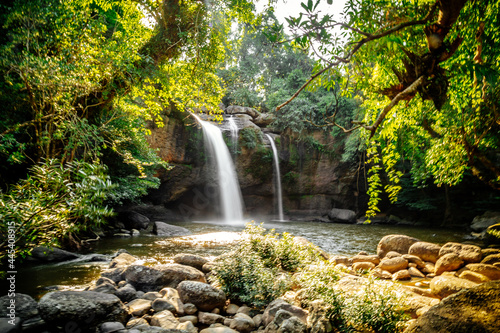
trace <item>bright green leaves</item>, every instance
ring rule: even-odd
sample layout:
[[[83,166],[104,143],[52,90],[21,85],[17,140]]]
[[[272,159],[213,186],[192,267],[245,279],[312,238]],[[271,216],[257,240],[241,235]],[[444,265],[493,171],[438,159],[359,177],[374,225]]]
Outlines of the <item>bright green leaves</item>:
[[[2,232],[6,231],[8,222],[14,222],[16,230],[16,245],[18,253],[21,257],[27,256],[34,247],[44,245],[54,246],[71,237],[80,231],[102,224],[106,218],[113,215],[112,210],[104,204],[107,197],[114,186],[106,174],[106,167],[99,164],[91,164],[79,161],[64,165],[56,160],[49,160],[41,164],[33,166],[30,171],[30,176],[16,185],[7,193],[0,193],[0,228]],[[0,247],[0,258],[6,254],[6,243]]]

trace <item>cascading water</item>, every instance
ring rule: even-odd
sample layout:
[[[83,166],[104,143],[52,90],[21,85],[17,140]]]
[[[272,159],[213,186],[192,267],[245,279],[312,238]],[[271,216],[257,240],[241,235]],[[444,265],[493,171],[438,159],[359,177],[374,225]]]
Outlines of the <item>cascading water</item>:
[[[282,198],[281,181],[279,163],[279,159],[277,149],[273,138],[268,134],[266,134],[270,141],[273,152],[274,162],[275,171],[276,177],[275,176],[276,183],[276,187],[278,206],[279,221],[284,221],[283,206]]]
[[[243,223],[243,204],[241,192],[237,178],[235,168],[226,144],[223,138],[221,130],[216,126],[206,121],[201,120],[200,118],[193,114],[201,126],[204,134],[205,141],[205,145],[209,153],[213,158],[217,172],[217,178],[219,190],[222,215],[224,222],[230,224],[234,224]]]
[[[237,155],[236,154],[238,147],[238,132],[239,130],[233,116],[232,116],[228,118],[229,127],[231,134],[232,145],[233,155]]]

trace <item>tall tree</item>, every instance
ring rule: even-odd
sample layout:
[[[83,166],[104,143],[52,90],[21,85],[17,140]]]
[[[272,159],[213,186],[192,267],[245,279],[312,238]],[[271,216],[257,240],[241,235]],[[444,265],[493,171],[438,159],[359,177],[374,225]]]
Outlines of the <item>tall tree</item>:
[[[346,2],[343,21],[334,20],[332,16],[318,11],[319,0],[302,2],[303,14],[288,20],[295,32],[293,44],[312,50],[320,60],[314,72],[292,96],[276,108],[282,108],[293,100],[309,85],[332,85],[328,77],[336,71],[363,92],[365,117],[348,128],[340,127],[345,131],[361,130],[368,144],[372,168],[370,172],[372,198],[369,215],[375,214],[381,190],[379,170],[385,169],[390,183],[384,188],[391,199],[395,200],[400,189],[399,180],[402,172],[396,168],[402,159],[412,160],[412,174],[415,182],[422,182],[429,178],[439,185],[453,186],[460,183],[466,173],[471,173],[494,189],[500,190],[500,162],[497,157],[500,144],[500,87],[498,83],[500,68],[498,55],[500,51],[500,27],[498,23],[500,8],[497,1],[450,0],[402,1],[367,0]],[[331,117],[330,126],[340,125]]]

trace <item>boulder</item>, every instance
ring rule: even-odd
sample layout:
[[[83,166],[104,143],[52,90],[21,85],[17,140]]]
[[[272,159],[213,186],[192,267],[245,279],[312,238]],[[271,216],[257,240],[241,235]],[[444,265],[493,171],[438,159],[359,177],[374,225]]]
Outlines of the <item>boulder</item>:
[[[122,300],[122,302],[128,302],[132,300],[136,297],[137,290],[131,285],[131,284],[127,283],[126,284],[117,289],[114,294]]]
[[[157,221],[154,224],[153,229],[153,233],[159,236],[183,236],[188,235],[191,233],[188,229],[178,226],[168,224],[163,222]]]
[[[459,256],[459,258],[463,260],[466,264],[469,263],[479,263],[482,258],[482,254],[481,249],[479,246],[449,242],[442,246],[439,252],[439,256],[441,257],[446,254],[453,253]]]
[[[360,262],[370,262],[374,264],[374,265],[378,265],[380,262],[380,258],[376,255],[365,255],[359,254],[351,258],[351,262],[353,263]],[[346,262],[343,263],[346,264]]]
[[[154,300],[151,305],[152,309],[156,312],[160,312],[164,310],[168,310],[175,313],[176,312],[176,308],[175,307],[171,302],[166,299],[162,298],[158,298]]]
[[[185,304],[184,305],[182,301],[181,300],[177,290],[173,288],[162,288],[164,289],[160,290],[160,294],[162,294],[164,298],[174,305],[175,309],[175,313],[180,316],[186,314],[193,314],[197,311],[196,306],[193,305],[195,304],[191,304],[195,311],[193,312],[191,307],[188,305],[191,303]],[[188,310],[187,312],[185,311]]]
[[[408,270],[404,269],[402,270],[400,270],[394,273],[392,277],[392,280],[396,281],[405,280],[410,280],[411,278],[410,272]]]
[[[239,106],[231,105],[226,108],[225,112],[228,114],[234,115],[239,114],[245,114],[250,116],[254,119],[258,118],[261,114],[260,112],[255,109],[248,107]]]
[[[332,323],[328,317],[328,312],[331,310],[327,304],[319,300],[315,300],[310,304],[309,309],[309,314],[307,323],[308,331],[312,333],[327,333],[333,331]]]
[[[377,278],[384,279],[392,279],[392,274],[389,272],[376,267],[376,268],[371,271],[370,274]]]
[[[425,242],[417,242],[409,247],[408,254],[417,256],[424,261],[435,263],[438,259],[441,246],[433,243]]]
[[[127,316],[127,312],[125,307],[118,297],[114,295],[89,291],[56,291],[45,295],[39,300],[38,309],[41,317],[49,326],[57,330],[68,329],[68,325],[72,327],[77,327],[84,331],[90,331],[94,330],[101,324],[105,322],[114,321],[124,322]]]
[[[422,269],[426,267],[426,265],[424,261],[419,257],[415,255],[407,254],[402,255],[402,257],[410,262],[408,263],[413,263],[415,264],[417,268]]]
[[[489,211],[482,214],[484,215],[477,216],[474,218],[470,226],[470,227],[474,232],[478,232],[478,233],[482,232],[492,225],[500,223],[500,212],[495,212]]]
[[[352,269],[355,271],[369,271],[375,268],[375,264],[370,262],[357,262],[352,265]]]
[[[124,267],[128,266],[132,264],[139,259],[129,254],[124,252],[125,253],[120,253],[119,255],[112,259],[110,263],[108,268],[110,269],[120,267]]]
[[[195,305],[200,311],[211,311],[216,308],[220,308],[224,307],[226,301],[226,297],[225,293],[221,290],[214,287],[206,283],[199,282],[195,281],[183,281],[177,286],[177,290],[179,294],[180,298],[183,303],[191,303]]]
[[[105,277],[108,278],[116,283],[117,283],[123,280],[123,274],[125,270],[125,267],[116,267],[118,268],[108,269],[101,272],[101,277]]]
[[[377,248],[377,255],[381,258],[385,257],[385,256],[389,251],[393,251],[397,252],[401,254],[407,254],[409,249],[414,243],[419,242],[419,240],[415,238],[404,235],[385,235],[379,242]]]
[[[106,282],[99,284],[100,285],[93,286],[87,289],[89,291],[101,292],[102,293],[115,294],[117,290],[116,286],[113,281],[113,283],[107,282]]]
[[[328,214],[330,221],[340,223],[355,223],[356,221],[356,214],[355,212],[350,210],[344,209],[332,208]]]
[[[497,267],[492,265],[484,264],[480,263],[478,264],[470,264],[466,265],[466,269],[483,275],[487,277],[488,279],[493,280],[500,280],[500,268]]]
[[[201,271],[203,271],[203,266],[209,261],[205,258],[197,255],[180,253],[181,254],[176,254],[173,259],[174,262],[180,264],[190,266],[195,268]]]
[[[151,308],[152,303],[150,300],[140,299],[135,299],[127,304],[129,314],[133,316],[140,317],[148,313]]]
[[[141,229],[145,229],[149,226],[150,220],[149,218],[141,214],[134,211],[123,211],[118,214],[118,220],[122,222],[124,225],[126,229],[135,229],[139,230]]]
[[[460,333],[483,332],[500,332],[500,282],[491,282],[479,285],[457,293],[443,300],[437,305],[431,308],[408,327],[404,332],[407,333],[430,333],[447,332]]]
[[[416,268],[415,267],[412,267],[408,268],[408,273],[409,271],[410,276],[422,278],[425,278],[425,275]]]
[[[22,330],[22,321],[20,318],[16,318],[12,320],[8,318],[0,318],[0,332],[5,333],[20,333]]]
[[[500,253],[498,254],[492,254],[487,256],[482,259],[481,263],[485,264],[489,264],[494,265],[492,264],[499,263],[500,261]]]
[[[255,329],[255,324],[252,318],[247,315],[241,313],[237,313],[231,321],[229,326],[230,328],[242,333],[249,333]]]
[[[387,271],[391,273],[394,273],[400,270],[406,269],[408,266],[408,261],[405,259],[401,257],[395,257],[390,259],[386,258],[382,259],[380,263],[377,267],[383,270]]]
[[[464,262],[457,254],[453,253],[447,253],[440,257],[436,263],[435,268],[434,274],[439,275],[446,271],[453,271],[458,269],[463,266]]]
[[[479,273],[467,270],[465,270],[460,273],[459,278],[464,279],[477,283],[482,283],[491,281],[489,278]]]
[[[278,311],[282,309],[287,311],[291,313],[295,316],[299,318],[302,322],[307,323],[307,319],[308,313],[307,311],[299,307],[290,304],[280,298],[278,298],[270,303],[266,308],[263,314],[263,322],[264,326],[266,326],[273,321],[275,316]]]
[[[37,302],[30,296],[25,294],[17,293],[12,298],[7,295],[0,297],[0,317],[5,318],[5,317],[11,319],[15,317],[19,318],[23,321],[37,317],[39,313],[38,314]],[[14,301],[14,303],[11,302]]]
[[[206,325],[210,325],[218,323],[224,323],[225,318],[222,316],[218,314],[213,313],[203,312],[200,311],[198,314],[198,323]]]
[[[477,285],[476,283],[450,275],[442,275],[444,276],[439,276],[432,279],[430,285],[431,292],[435,295],[440,298],[444,298],[448,296],[458,292],[463,289],[471,288]]]
[[[160,312],[153,315],[150,320],[151,326],[156,326],[160,327],[164,329],[176,329],[177,327],[180,323],[176,317],[169,311],[165,310]]]
[[[176,264],[169,264],[152,267],[137,265],[132,265],[126,268],[123,273],[124,279],[138,290],[146,292],[159,290],[166,287],[176,288],[180,282],[187,280],[206,282],[205,278],[203,273],[193,267]]]
[[[32,250],[30,258],[38,261],[47,262],[59,262],[71,260],[75,259],[80,258],[80,255],[67,251],[57,248],[37,247]]]
[[[102,324],[101,324],[99,329],[99,333],[125,333],[125,326],[120,322],[106,322]]]

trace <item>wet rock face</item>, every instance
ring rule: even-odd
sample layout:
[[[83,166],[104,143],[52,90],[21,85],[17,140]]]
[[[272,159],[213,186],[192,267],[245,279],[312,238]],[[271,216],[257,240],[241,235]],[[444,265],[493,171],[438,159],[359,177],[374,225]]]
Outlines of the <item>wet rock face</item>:
[[[186,280],[190,280],[202,282],[206,282],[204,274],[200,271],[192,267],[178,264],[170,264],[153,267],[138,265],[132,265],[126,268],[122,275],[124,279],[138,290],[146,292],[159,290],[165,287],[169,287],[176,288],[179,283]]]
[[[215,288],[208,284],[200,282],[192,281],[183,281],[177,286],[177,290],[179,294],[180,298],[183,303],[190,303],[195,305],[199,310],[204,311],[210,311],[216,308],[222,308],[226,301],[226,296],[222,290]]]
[[[482,284],[477,286],[457,293],[443,300],[437,305],[430,309],[405,330],[405,333],[419,333],[450,332],[459,333],[482,332],[500,332],[500,281]]]
[[[68,331],[68,329],[79,329],[83,332],[92,332],[102,323],[110,321],[115,321],[124,322],[127,316],[127,312],[125,307],[118,297],[108,294],[89,291],[56,291],[48,294],[42,297],[38,305],[40,315],[45,322],[51,327]]]

